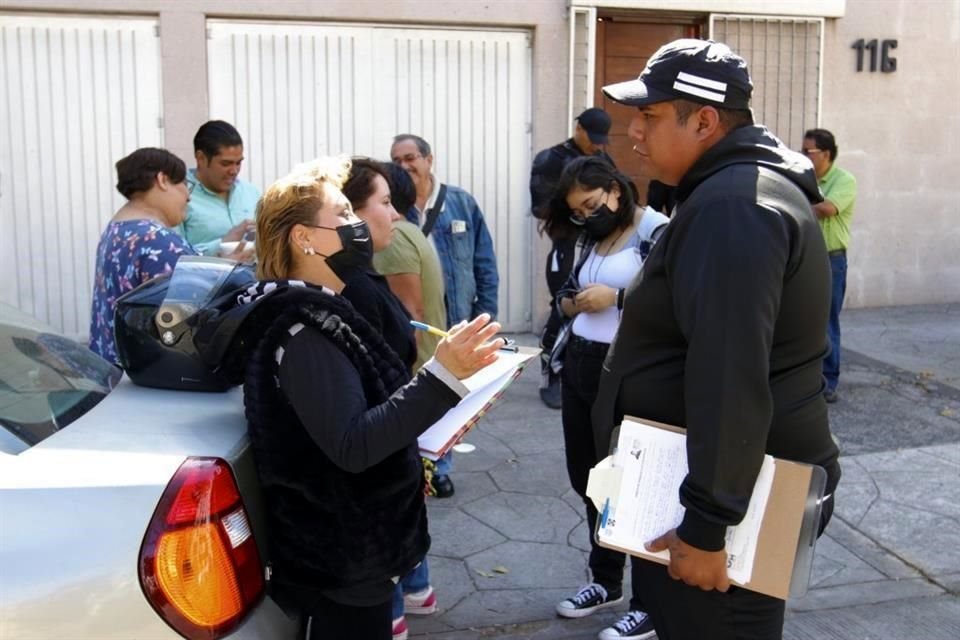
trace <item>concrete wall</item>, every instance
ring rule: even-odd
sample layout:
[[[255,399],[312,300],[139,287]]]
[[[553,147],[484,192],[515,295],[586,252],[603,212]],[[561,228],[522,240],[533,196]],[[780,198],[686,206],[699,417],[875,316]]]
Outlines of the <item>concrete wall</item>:
[[[956,108],[960,101],[960,0],[848,0],[845,18],[826,21],[821,125],[835,133],[840,151],[837,163],[857,176],[859,189],[848,266],[848,306],[860,307],[960,301],[960,111]],[[850,45],[860,38],[897,39],[897,69],[894,73],[868,72],[868,58],[863,72],[855,72],[856,52]]]

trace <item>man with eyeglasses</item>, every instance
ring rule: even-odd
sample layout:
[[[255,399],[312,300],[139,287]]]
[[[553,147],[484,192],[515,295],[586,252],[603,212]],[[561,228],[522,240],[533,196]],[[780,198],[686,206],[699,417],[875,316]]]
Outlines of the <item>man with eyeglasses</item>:
[[[846,289],[847,258],[846,253],[850,239],[850,230],[857,191],[856,178],[851,174],[835,165],[838,149],[833,133],[825,129],[812,129],[805,132],[802,151],[813,164],[824,201],[813,206],[826,242],[832,273],[832,293],[828,329],[830,351],[823,363],[823,374],[826,380],[825,399],[829,404],[838,401],[837,389],[840,370],[840,353],[841,333],[839,320]]]
[[[460,187],[441,183],[432,172],[433,157],[429,142],[411,133],[395,136],[391,150],[391,160],[409,173],[416,187],[417,199],[413,210],[404,214],[420,227],[436,248],[444,275],[448,327],[464,320],[471,320],[483,312],[495,318],[498,310],[498,288],[499,280],[493,243],[481,210],[473,196]]]
[[[498,311],[498,288],[499,280],[493,242],[480,208],[473,196],[462,188],[440,182],[432,172],[433,157],[429,143],[421,137],[413,134],[400,134],[394,138],[390,154],[392,162],[407,171],[416,186],[416,203],[408,212],[399,212],[419,226],[438,254],[443,274],[448,327],[486,312],[494,319]],[[437,498],[445,498],[454,495],[454,486],[449,476],[452,465],[450,453],[438,460],[432,483]]]
[[[214,120],[201,125],[194,138],[196,168],[188,171],[187,179],[190,196],[185,220],[179,229],[181,235],[202,255],[226,256],[244,261],[253,257],[253,246],[244,242],[253,240],[255,229],[254,217],[260,192],[256,186],[238,177],[243,160],[243,141],[237,130],[226,121]]]

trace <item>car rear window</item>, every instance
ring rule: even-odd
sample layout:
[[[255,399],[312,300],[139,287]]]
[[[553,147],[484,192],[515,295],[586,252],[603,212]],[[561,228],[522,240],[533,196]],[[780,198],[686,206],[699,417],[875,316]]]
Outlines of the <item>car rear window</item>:
[[[0,426],[28,448],[38,443],[78,419],[102,400],[114,387],[122,375],[120,370],[77,342],[53,333],[42,332],[16,325],[0,323]]]

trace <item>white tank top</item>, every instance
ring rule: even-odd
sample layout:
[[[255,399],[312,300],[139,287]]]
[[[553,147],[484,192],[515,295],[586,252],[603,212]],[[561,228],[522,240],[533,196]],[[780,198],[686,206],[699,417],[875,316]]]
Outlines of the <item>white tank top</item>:
[[[634,242],[631,242],[617,253],[606,256],[597,255],[595,246],[591,251],[580,270],[578,277],[581,289],[591,284],[602,284],[615,289],[626,288],[638,273],[642,265],[642,259],[639,251]],[[611,343],[618,328],[621,312],[615,304],[595,313],[580,313],[573,319],[572,334],[588,340],[605,343]]]

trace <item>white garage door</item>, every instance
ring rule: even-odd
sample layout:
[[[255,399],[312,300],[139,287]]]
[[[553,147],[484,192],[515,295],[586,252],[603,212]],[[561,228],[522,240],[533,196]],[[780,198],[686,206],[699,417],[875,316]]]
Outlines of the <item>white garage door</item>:
[[[76,337],[87,336],[96,246],[105,223],[125,200],[115,190],[114,162],[134,149],[161,144],[159,50],[155,19],[104,17],[61,17],[0,14],[0,145],[0,272],[0,299]]]
[[[530,330],[532,244],[528,188],[531,145],[531,53],[529,32],[291,23],[256,23],[209,20],[208,61],[211,116],[234,123],[245,138],[246,177],[262,187],[289,171],[296,163],[326,154],[366,155],[387,160],[393,135],[406,132],[421,135],[432,144],[438,178],[469,190],[483,209],[495,243],[501,280],[500,293],[501,320],[509,330]]]

